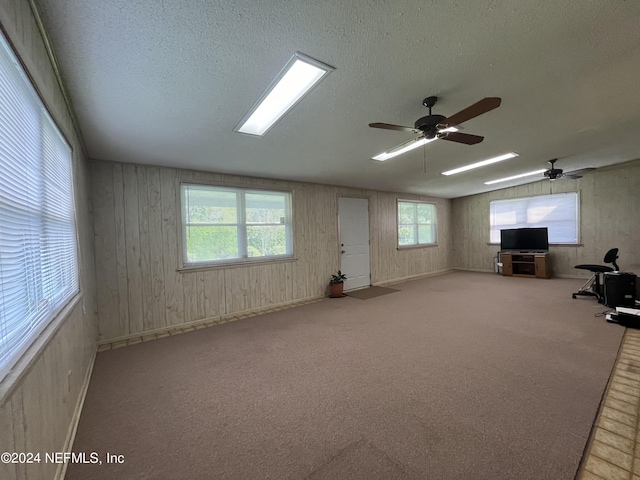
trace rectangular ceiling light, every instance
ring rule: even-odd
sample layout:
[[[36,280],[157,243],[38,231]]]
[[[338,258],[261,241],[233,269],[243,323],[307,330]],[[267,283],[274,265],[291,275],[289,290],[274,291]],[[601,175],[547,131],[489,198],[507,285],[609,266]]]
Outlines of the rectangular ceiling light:
[[[423,137],[421,138],[412,139],[396,147],[388,152],[385,152],[376,156],[372,157],[373,160],[384,161],[412,150],[428,143],[436,139],[428,139]]]
[[[451,175],[459,173],[484,166],[502,161],[519,156],[519,154],[515,152],[512,152],[492,158],[475,163],[455,169],[444,172],[441,173],[444,175]]]
[[[490,181],[484,183],[487,185],[489,185],[497,183],[504,182],[529,176],[543,174],[546,170],[544,169],[534,171],[517,175]]]
[[[395,147],[389,151],[383,153],[376,156],[372,157],[373,160],[384,161],[407,152],[414,149],[431,142],[432,141],[438,138],[428,139],[424,137],[418,137],[420,138],[415,138],[408,141]],[[445,132],[454,132],[458,131],[458,128],[454,127],[449,127],[440,131]]]
[[[278,120],[310,91],[318,82],[334,69],[334,68],[296,51],[260,99],[234,129],[234,131],[262,137]]]

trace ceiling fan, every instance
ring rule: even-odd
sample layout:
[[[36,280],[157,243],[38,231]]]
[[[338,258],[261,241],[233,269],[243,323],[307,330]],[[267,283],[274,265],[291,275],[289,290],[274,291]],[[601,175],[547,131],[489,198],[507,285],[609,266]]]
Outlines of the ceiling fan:
[[[384,123],[370,123],[369,126],[373,128],[411,132],[420,136],[391,149],[388,153],[400,151],[406,151],[405,146],[424,139],[428,140],[439,139],[470,145],[478,144],[483,141],[484,137],[455,131],[455,127],[466,121],[499,107],[501,103],[501,98],[495,97],[487,97],[449,117],[441,115],[434,115],[431,110],[438,99],[435,95],[423,99],[423,105],[429,109],[429,115],[419,118],[414,124],[414,128]]]
[[[555,162],[559,159],[551,159],[548,163],[552,166],[544,172],[543,175],[551,180],[555,180],[559,178],[564,178],[577,179],[582,178],[582,175],[590,171],[596,170],[596,168],[590,167],[577,170],[565,173],[562,169],[555,168]]]

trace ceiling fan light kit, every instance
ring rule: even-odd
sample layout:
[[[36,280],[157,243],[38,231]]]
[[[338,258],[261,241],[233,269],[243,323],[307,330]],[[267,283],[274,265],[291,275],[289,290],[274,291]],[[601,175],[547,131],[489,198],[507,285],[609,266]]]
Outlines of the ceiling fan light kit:
[[[449,117],[432,114],[432,108],[439,97],[433,96],[423,99],[423,105],[429,109],[429,115],[420,118],[414,123],[414,127],[410,127],[384,123],[370,123],[370,127],[375,128],[408,132],[420,135],[415,140],[425,139],[430,140],[440,139],[470,145],[478,144],[483,141],[484,137],[465,133],[458,132],[456,127],[462,123],[483,114],[500,106],[501,99],[497,97],[487,97],[455,114]],[[383,157],[388,153],[402,150],[401,145],[376,157]],[[373,159],[380,160],[381,158],[373,157]],[[400,152],[404,153],[412,148]],[[386,156],[384,160],[392,157]],[[412,144],[414,148],[425,143],[416,146]]]

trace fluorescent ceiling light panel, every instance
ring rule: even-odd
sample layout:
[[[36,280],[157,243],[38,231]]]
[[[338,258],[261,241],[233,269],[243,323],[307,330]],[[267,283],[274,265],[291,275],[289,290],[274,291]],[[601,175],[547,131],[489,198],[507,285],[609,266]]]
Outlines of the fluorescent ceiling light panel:
[[[544,173],[547,170],[543,169],[539,169],[541,170],[538,170],[513,176],[495,180],[485,182],[486,185],[489,185],[497,183],[504,182],[521,178],[528,176],[536,175]]]
[[[492,158],[472,164],[455,169],[441,173],[444,175],[451,175],[459,173],[473,169],[481,167],[495,163],[519,156],[519,154],[515,152],[512,152]]]
[[[438,138],[428,139],[424,137],[418,137],[420,138],[415,138],[408,141],[395,147],[389,151],[383,153],[376,156],[372,157],[373,160],[384,161],[386,160],[402,154],[419,147],[437,139]],[[454,132],[458,131],[458,128],[454,127],[449,127],[440,131],[445,132]]]
[[[334,69],[334,68],[296,51],[265,93],[236,127],[233,131],[259,136],[263,136],[278,120],[310,91],[318,82]]]
[[[384,161],[412,150],[428,143],[436,139],[429,139],[422,137],[423,138],[412,139],[396,147],[388,152],[385,152],[374,157],[372,157],[373,160]]]

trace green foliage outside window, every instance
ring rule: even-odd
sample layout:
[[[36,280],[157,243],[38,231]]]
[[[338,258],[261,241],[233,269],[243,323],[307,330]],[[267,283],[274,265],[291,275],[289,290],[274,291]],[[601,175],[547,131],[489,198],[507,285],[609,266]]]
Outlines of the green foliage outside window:
[[[189,263],[207,262],[224,259],[228,259],[239,258],[238,251],[238,241],[237,228],[225,226],[221,227],[211,226],[188,226],[186,232],[187,256]]]
[[[186,255],[185,262],[189,264],[214,262],[237,259],[282,256],[291,255],[290,222],[286,220],[290,215],[290,194],[285,192],[251,192],[240,189],[233,189],[194,185],[183,185],[183,208],[185,221],[184,232]]]
[[[435,223],[436,219],[435,204],[412,202],[398,202],[398,246],[405,246],[429,244],[434,244],[436,241]]]

